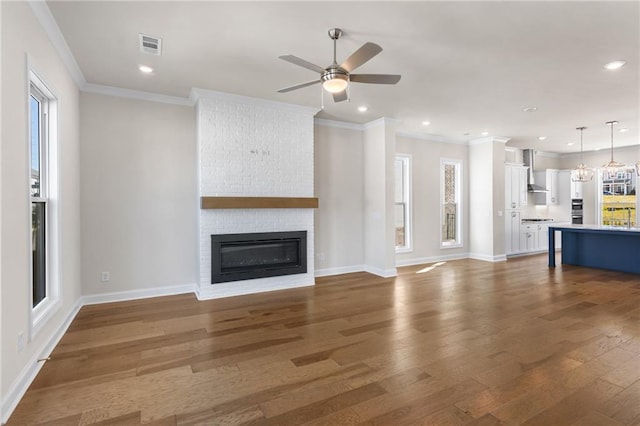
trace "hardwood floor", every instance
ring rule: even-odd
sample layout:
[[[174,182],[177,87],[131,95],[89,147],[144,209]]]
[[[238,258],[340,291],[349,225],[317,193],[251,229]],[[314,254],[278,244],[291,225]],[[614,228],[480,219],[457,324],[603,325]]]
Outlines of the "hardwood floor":
[[[470,260],[401,268],[397,278],[386,279],[360,273],[318,279],[314,287],[199,302],[193,294],[83,307],[7,424],[114,425],[154,424],[267,425],[341,425],[364,424],[415,425],[640,425],[640,276],[568,266],[547,269],[545,254],[492,263]]]

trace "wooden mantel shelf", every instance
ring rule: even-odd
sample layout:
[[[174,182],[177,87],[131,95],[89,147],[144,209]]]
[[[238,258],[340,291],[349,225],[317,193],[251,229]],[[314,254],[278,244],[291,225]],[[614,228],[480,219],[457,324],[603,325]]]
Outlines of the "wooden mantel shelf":
[[[201,209],[262,209],[285,208],[293,209],[306,208],[318,208],[318,198],[314,197],[302,198],[304,197],[237,197],[215,196],[206,196],[201,198]]]

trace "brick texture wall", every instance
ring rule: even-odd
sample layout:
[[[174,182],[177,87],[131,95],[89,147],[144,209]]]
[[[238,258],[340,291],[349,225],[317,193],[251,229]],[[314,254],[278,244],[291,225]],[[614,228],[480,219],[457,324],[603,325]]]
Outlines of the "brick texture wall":
[[[200,196],[248,196],[313,197],[313,110],[249,98],[217,94],[204,94],[198,98],[199,182]],[[314,284],[314,266],[313,209],[233,209],[228,210],[200,210],[200,272],[199,295],[204,298],[244,294]],[[211,255],[210,238],[211,234],[257,232],[292,231],[307,230],[308,273],[302,274],[211,285]]]

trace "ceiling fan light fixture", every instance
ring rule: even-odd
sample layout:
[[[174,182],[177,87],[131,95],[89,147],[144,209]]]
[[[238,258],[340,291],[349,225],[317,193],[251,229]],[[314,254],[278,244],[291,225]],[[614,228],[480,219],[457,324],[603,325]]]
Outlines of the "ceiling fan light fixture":
[[[330,69],[325,72],[322,76],[323,84],[322,82],[323,87],[327,92],[332,93],[339,93],[343,91],[347,88],[349,82],[348,79],[348,75],[336,69]]]
[[[343,91],[347,88],[348,84],[347,79],[336,78],[338,77],[323,81],[323,87],[327,92],[334,93],[338,93]]]

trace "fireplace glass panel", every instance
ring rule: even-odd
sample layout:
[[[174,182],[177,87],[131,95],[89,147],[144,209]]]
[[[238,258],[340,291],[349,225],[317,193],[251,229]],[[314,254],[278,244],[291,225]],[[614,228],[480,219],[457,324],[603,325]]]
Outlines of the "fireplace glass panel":
[[[294,274],[307,273],[306,236],[306,231],[293,231],[289,232],[230,234],[211,235],[212,247],[212,284],[226,282]]]
[[[275,242],[253,243],[233,243],[225,245],[221,247],[221,272],[231,272],[248,269],[261,269],[267,266],[273,267],[292,266],[298,265],[300,261],[299,256],[299,241],[273,241]]]

